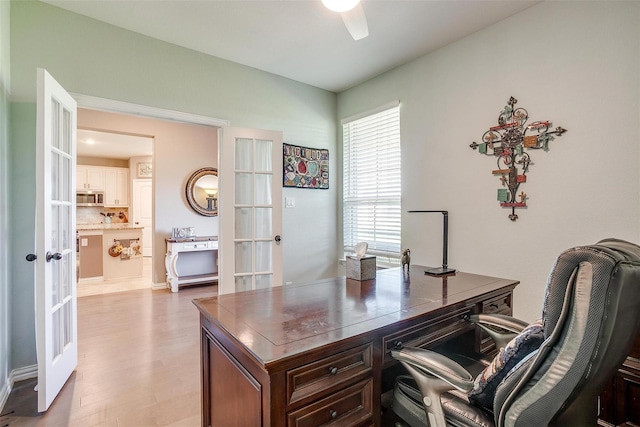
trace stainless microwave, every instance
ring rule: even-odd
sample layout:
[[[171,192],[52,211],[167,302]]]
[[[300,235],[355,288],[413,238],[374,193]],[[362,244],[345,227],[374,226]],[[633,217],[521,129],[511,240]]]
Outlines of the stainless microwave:
[[[78,191],[76,194],[76,206],[104,206],[104,192],[100,191]]]

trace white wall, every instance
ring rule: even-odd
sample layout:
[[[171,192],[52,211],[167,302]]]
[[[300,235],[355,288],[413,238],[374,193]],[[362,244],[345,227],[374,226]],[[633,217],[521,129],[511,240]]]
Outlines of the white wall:
[[[8,244],[9,238],[8,234],[9,214],[8,199],[9,201],[8,168],[9,122],[10,70],[10,45],[9,16],[10,6],[8,2],[0,2],[0,411],[1,411],[8,393],[9,357],[9,316],[8,309],[9,293]]]
[[[529,321],[539,317],[547,275],[556,256],[564,249],[612,236],[640,243],[639,157],[640,143],[640,2],[543,2],[493,26],[342,93],[338,98],[339,119],[400,98],[403,169],[403,209],[449,209],[450,215],[449,265],[463,271],[520,279],[515,295],[515,314]],[[528,109],[530,121],[549,120],[569,131],[550,143],[550,151],[533,150],[528,182],[520,188],[529,195],[528,209],[517,211],[520,219],[513,223],[506,217],[510,211],[499,207],[495,196],[500,183],[490,170],[496,169],[495,157],[482,156],[468,147],[472,141],[479,141],[489,127],[497,124],[497,116],[511,95],[518,99],[518,106]],[[413,263],[440,265],[442,216],[403,213],[403,247],[411,248]]]

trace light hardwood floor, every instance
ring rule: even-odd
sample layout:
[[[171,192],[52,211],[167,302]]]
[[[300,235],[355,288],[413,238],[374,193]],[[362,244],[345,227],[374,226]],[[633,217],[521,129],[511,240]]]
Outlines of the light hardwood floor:
[[[150,289],[152,286],[152,257],[143,257],[143,269],[142,276],[138,278],[116,279],[107,281],[90,279],[84,279],[78,282],[77,287],[77,296],[80,297],[132,290],[139,289]]]
[[[78,367],[45,415],[37,414],[36,394],[33,390],[36,381],[25,381],[16,385],[3,411],[6,415],[0,418],[0,426],[111,426],[125,427],[170,426],[197,427],[201,421],[199,322],[198,311],[192,303],[192,299],[216,295],[218,286],[182,288],[177,294],[166,290],[153,291],[144,289],[78,298]]]

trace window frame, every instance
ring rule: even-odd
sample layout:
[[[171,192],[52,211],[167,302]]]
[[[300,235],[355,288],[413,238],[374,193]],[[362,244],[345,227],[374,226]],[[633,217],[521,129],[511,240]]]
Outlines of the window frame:
[[[368,254],[377,256],[379,265],[400,265],[401,249],[401,190],[401,166],[400,101],[395,101],[363,113],[342,120],[343,144],[342,223],[344,256],[352,254],[354,245],[360,240],[368,243],[369,247]]]

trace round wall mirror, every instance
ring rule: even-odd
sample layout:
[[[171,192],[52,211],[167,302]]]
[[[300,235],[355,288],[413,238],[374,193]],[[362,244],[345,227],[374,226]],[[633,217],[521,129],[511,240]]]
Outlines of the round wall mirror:
[[[201,168],[193,173],[187,182],[186,189],[186,197],[189,204],[194,211],[204,216],[217,216],[218,212],[218,173],[216,168]]]

